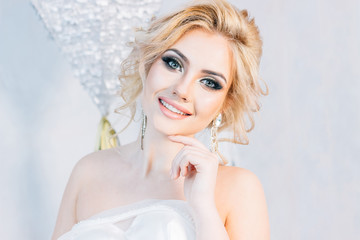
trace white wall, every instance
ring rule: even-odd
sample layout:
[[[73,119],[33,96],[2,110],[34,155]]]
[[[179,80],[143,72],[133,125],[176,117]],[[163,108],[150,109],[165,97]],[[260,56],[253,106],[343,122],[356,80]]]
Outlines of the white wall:
[[[256,173],[263,183],[268,201],[272,234],[272,239],[357,239],[360,234],[360,164],[359,160],[360,150],[360,97],[357,93],[360,89],[360,2],[355,0],[339,1],[314,0],[288,1],[232,0],[240,8],[247,8],[261,29],[264,42],[264,51],[261,70],[261,75],[269,85],[270,95],[263,98],[263,107],[258,115],[255,129],[250,135],[250,146],[223,146],[234,150],[238,165],[250,169]],[[97,125],[100,115],[77,79],[73,77],[70,68],[29,3],[24,0],[0,1],[0,205],[0,239],[50,239],[62,193],[72,168],[78,159],[93,150]],[[162,14],[178,6],[182,1],[167,1],[161,10]]]

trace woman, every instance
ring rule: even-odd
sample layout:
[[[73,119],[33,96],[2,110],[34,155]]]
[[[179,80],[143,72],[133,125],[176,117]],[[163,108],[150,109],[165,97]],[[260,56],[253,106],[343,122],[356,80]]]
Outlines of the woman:
[[[263,92],[259,86],[258,71],[262,43],[256,26],[245,11],[239,11],[224,0],[213,1],[209,0],[195,3],[173,14],[154,21],[147,30],[138,30],[132,53],[123,64],[122,85],[122,96],[126,103],[124,108],[130,107],[134,117],[136,101],[139,97],[144,115],[140,138],[131,144],[90,154],[79,161],[73,171],[63,197],[54,233],[53,239],[71,239],[269,239],[269,228],[265,198],[260,182],[255,175],[247,170],[223,165],[224,158],[217,152],[217,130],[230,129],[234,134],[233,143],[247,143],[245,120],[246,115],[253,125],[252,112],[259,109],[258,98]],[[211,151],[193,136],[207,127],[211,129],[212,142]]]

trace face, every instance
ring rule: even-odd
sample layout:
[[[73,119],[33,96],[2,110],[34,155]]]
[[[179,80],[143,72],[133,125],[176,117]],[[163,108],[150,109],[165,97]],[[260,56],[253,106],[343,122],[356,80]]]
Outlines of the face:
[[[206,32],[202,30],[193,30],[187,33],[161,55],[152,65],[144,82],[144,87],[142,99],[143,110],[147,116],[148,122],[156,129],[168,135],[178,134],[188,136],[192,136],[207,127],[212,120],[221,112],[227,93],[231,84],[230,73],[230,53],[227,40],[220,35]]]

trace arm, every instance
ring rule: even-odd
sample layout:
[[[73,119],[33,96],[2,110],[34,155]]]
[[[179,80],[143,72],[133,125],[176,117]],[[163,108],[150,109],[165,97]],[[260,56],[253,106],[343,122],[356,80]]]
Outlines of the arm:
[[[76,212],[76,206],[77,198],[82,178],[81,176],[83,171],[84,165],[84,161],[80,160],[74,168],[70,177],[63,195],[54,231],[51,239],[56,240],[63,234],[71,230],[72,226],[77,223]]]
[[[224,198],[223,206],[227,205],[228,212],[224,226],[214,204],[210,204],[203,202],[197,206],[193,207],[195,215],[195,219],[197,234],[197,239],[220,239],[243,240],[270,240],[270,234],[269,223],[265,196],[262,186],[257,176],[250,171],[237,167],[222,167],[223,170],[219,176],[219,192],[216,193],[223,195],[219,198]]]
[[[187,201],[191,207],[195,223],[196,231],[196,240],[202,240],[214,239],[219,240],[230,240],[216,207],[215,200],[215,187],[217,179],[218,167],[218,160],[217,155],[211,152],[200,142],[194,138],[183,136],[169,136],[170,140],[184,144],[184,146],[178,153],[174,159],[172,165],[171,175],[174,180],[181,176],[185,177],[184,184],[184,193]]]
[[[210,239],[223,240],[230,240],[229,236],[226,230],[215,205],[210,203],[211,204],[202,204],[202,206],[193,207],[193,214],[196,227],[196,240],[206,240]]]
[[[259,240],[266,240],[270,239],[270,230],[265,195],[261,184],[258,178],[250,171],[240,168],[232,167],[231,176],[232,182],[233,182],[229,196],[230,202],[230,209],[225,226],[229,235],[231,240],[240,240],[244,239]]]
[[[198,141],[193,138],[182,136],[170,136],[170,140],[184,144],[184,148],[179,152],[173,161],[171,173],[173,180],[181,176],[185,176],[184,189],[185,197],[193,210],[196,227],[197,240],[210,239],[224,240],[228,239],[235,240],[267,240],[270,238],[269,227],[266,203],[264,193],[260,182],[254,174],[247,170],[236,167],[225,167],[226,171],[222,171],[217,181],[218,161],[217,156],[212,153]],[[221,186],[220,198],[226,198],[226,208],[228,212],[224,227],[215,205],[215,185],[218,180]]]

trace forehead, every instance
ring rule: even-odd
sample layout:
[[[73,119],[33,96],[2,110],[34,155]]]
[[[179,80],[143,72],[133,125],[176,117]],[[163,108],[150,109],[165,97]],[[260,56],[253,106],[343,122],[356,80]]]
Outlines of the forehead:
[[[200,29],[196,29],[190,31],[185,34],[172,46],[169,48],[174,48],[178,50],[188,58],[191,67],[202,69],[215,71],[221,73],[229,80],[231,64],[231,58],[228,41],[222,35],[214,33],[210,33]]]

